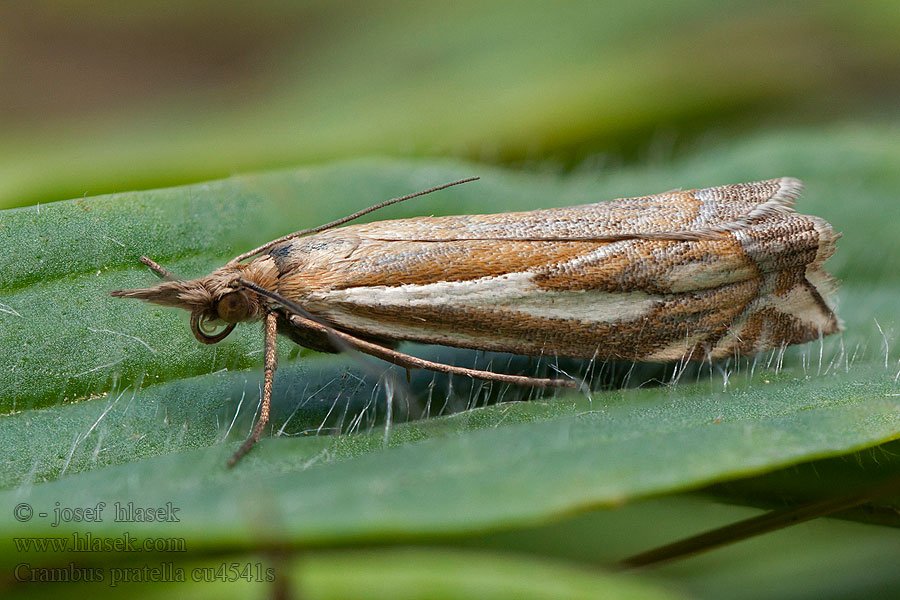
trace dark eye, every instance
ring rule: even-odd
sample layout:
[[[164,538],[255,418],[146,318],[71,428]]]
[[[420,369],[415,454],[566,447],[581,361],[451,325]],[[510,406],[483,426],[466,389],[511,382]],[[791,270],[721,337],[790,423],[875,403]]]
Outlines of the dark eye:
[[[216,305],[216,310],[220,318],[226,322],[231,323],[235,323],[245,320],[249,317],[250,308],[250,304],[246,295],[240,291],[228,293],[221,298]]]

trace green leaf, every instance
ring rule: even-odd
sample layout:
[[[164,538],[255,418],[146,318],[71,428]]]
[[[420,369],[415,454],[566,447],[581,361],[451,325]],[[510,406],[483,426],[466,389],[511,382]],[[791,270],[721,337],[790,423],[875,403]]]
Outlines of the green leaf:
[[[703,153],[674,165],[566,176],[529,175],[458,162],[358,160],[305,169],[239,177],[206,184],[72,201],[0,212],[0,360],[2,479],[0,529],[18,535],[51,535],[85,529],[80,523],[51,528],[51,516],[16,521],[11,507],[23,502],[50,515],[56,506],[85,507],[106,502],[104,521],[89,525],[95,536],[121,536],[124,525],[111,520],[115,503],[178,507],[179,522],[127,523],[127,531],[138,539],[166,536],[184,537],[192,554],[250,550],[262,547],[351,547],[358,544],[412,542],[549,522],[571,513],[730,480],[870,447],[900,437],[895,306],[900,239],[880,224],[896,221],[900,207],[891,201],[900,185],[900,157],[893,128],[779,132]],[[291,345],[282,341],[271,431],[290,435],[263,441],[231,472],[223,464],[252,423],[259,396],[261,333],[249,326],[216,347],[199,347],[188,331],[184,313],[107,297],[109,290],[152,283],[152,275],[135,260],[143,252],[185,277],[203,274],[240,251],[289,231],[324,222],[375,202],[473,173],[483,180],[389,209],[377,217],[526,209],[783,175],[805,178],[811,186],[797,208],[826,218],[846,234],[829,266],[842,281],[840,311],[848,330],[841,336],[769,356],[678,372],[671,366],[603,365],[605,389],[530,402],[482,407],[488,401],[528,398],[530,393],[416,373],[408,387],[402,372],[391,380],[379,362],[315,355],[290,359]],[[503,356],[411,347],[410,351],[462,363],[494,360],[493,368],[513,371],[534,368]],[[481,408],[437,419],[403,422],[469,406]],[[22,556],[9,546],[0,552],[3,565],[15,564]],[[559,363],[564,370],[578,373],[579,363]],[[391,413],[384,396],[392,388]],[[60,554],[33,559],[60,561]]]
[[[426,539],[432,535],[487,530],[543,521],[554,516],[598,506],[615,506],[630,499],[697,487],[713,481],[759,473],[801,461],[850,451],[891,439],[900,428],[900,411],[889,395],[894,383],[782,377],[771,385],[760,377],[738,386],[736,393],[711,393],[707,385],[610,392],[592,402],[560,399],[547,405],[501,405],[450,417],[439,423],[413,424],[363,436],[267,440],[232,471],[223,466],[234,445],[217,445],[85,472],[32,488],[27,502],[48,513],[61,498],[69,506],[88,506],[104,500],[110,517],[115,503],[179,507],[180,522],[129,525],[131,534],[183,535],[190,530],[193,550],[225,544],[251,548],[259,542],[343,546],[365,540]],[[131,403],[115,407],[108,401],[103,403],[107,427],[86,443],[75,467],[91,469],[103,447],[118,448],[148,427],[131,414]],[[39,450],[32,459],[73,469],[72,454],[64,455],[71,438],[64,434],[47,457]],[[52,532],[48,518],[17,524],[10,511],[0,514],[0,523],[13,532]],[[194,418],[169,423],[167,445],[182,448],[193,433]],[[114,535],[122,525],[107,519],[91,526],[95,535]],[[69,427],[84,434],[97,421],[92,414]],[[24,414],[11,418],[26,437],[31,431]],[[22,494],[14,489],[2,493],[3,502],[11,507]]]

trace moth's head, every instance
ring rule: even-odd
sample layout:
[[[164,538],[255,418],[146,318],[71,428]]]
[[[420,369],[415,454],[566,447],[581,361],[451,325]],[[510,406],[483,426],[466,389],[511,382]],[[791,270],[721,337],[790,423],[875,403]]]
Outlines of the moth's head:
[[[242,289],[238,281],[242,277],[248,277],[246,264],[220,268],[205,277],[193,280],[170,280],[149,288],[114,290],[110,296],[142,299],[152,303],[186,309],[191,313],[191,329],[197,339],[204,344],[214,344],[225,338],[234,328],[237,323],[260,318],[264,311],[258,295],[248,289]],[[216,333],[217,329],[224,326],[224,330]],[[160,268],[168,277],[168,272]]]

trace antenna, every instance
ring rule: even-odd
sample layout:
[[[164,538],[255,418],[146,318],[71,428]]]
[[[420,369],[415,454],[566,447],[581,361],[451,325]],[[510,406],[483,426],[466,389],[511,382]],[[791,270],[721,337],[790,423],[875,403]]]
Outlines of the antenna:
[[[338,226],[385,207],[461,184],[478,180],[480,177],[469,177],[440,185],[426,190],[395,198],[385,201],[342,218],[313,228],[299,231],[273,240],[253,250],[240,255],[228,262],[225,266],[232,266],[247,258],[251,257],[270,248],[275,245],[293,238],[326,230]]]

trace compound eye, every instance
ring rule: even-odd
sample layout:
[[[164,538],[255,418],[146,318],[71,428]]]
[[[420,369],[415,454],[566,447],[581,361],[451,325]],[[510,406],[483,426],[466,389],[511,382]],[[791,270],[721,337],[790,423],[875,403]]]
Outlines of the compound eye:
[[[225,295],[216,303],[216,311],[221,319],[229,323],[236,323],[247,319],[250,315],[250,303],[248,298],[244,292],[240,291],[235,291]]]

